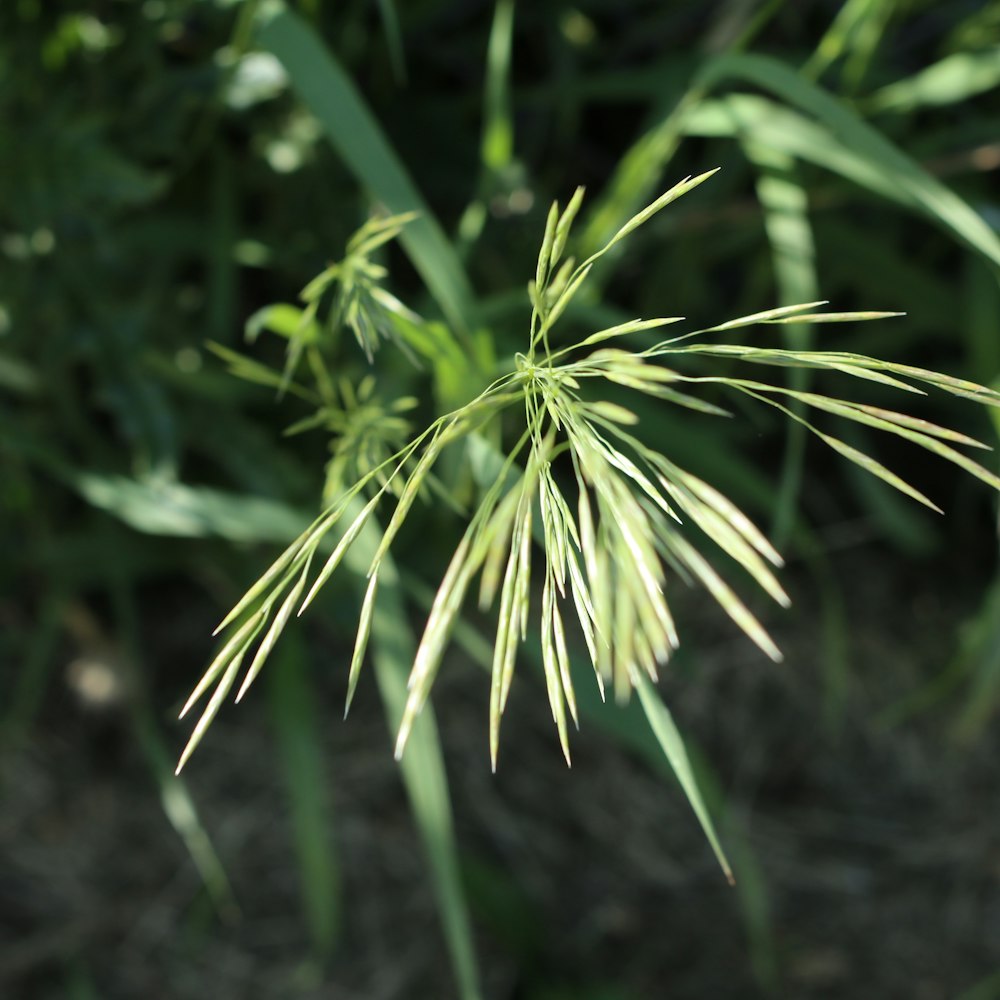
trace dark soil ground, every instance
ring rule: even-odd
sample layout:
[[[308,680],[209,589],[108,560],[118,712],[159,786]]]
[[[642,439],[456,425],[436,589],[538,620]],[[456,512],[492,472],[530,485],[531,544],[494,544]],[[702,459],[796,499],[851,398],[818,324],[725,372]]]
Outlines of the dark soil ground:
[[[801,567],[789,576],[796,609],[771,621],[787,663],[772,666],[694,594],[678,614],[689,649],[662,687],[677,720],[712,770],[727,803],[721,825],[741,886],[727,887],[676,784],[589,724],[575,739],[572,771],[561,760],[541,688],[521,681],[508,709],[500,774],[491,776],[486,753],[487,682],[479,671],[454,661],[441,674],[435,702],[448,760],[458,833],[469,872],[486,1000],[756,997],[837,998],[939,998],[1000,996],[1000,732],[993,726],[972,743],[956,741],[954,699],[891,729],[879,724],[880,713],[940,671],[957,646],[960,624],[976,606],[989,580],[963,571],[960,559],[905,566],[864,545],[834,560],[851,626],[846,636],[850,674],[838,720],[828,667],[830,646],[813,580]],[[165,818],[154,782],[118,709],[84,710],[68,689],[51,694],[32,738],[3,755],[0,834],[0,998],[100,997],[115,1000],[335,998],[339,1000],[448,1000],[455,991],[418,840],[397,774],[374,685],[365,679],[348,723],[341,722],[341,683],[321,681],[329,778],[337,818],[329,839],[342,867],[342,942],[325,969],[310,960],[285,795],[270,732],[263,688],[240,709],[226,708],[186,776],[232,882],[242,916],[220,921],[206,897],[196,870]],[[190,650],[202,648],[209,621],[177,600],[177,612],[149,627],[157,690],[179,698],[197,671]],[[186,730],[167,728],[179,748]]]

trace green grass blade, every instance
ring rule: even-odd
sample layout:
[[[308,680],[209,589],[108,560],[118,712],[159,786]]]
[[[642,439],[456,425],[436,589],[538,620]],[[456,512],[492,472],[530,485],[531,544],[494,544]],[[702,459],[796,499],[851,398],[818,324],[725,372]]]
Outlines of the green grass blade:
[[[432,706],[428,703],[414,722],[399,766],[431,870],[432,882],[461,1000],[482,1000],[471,922],[460,875],[458,847],[455,838],[445,765]],[[379,575],[379,599],[371,610],[371,639],[373,668],[391,733],[399,732],[408,696],[407,682],[416,653],[416,640],[410,627],[396,567],[387,554],[381,559]],[[354,572],[360,590],[367,587],[367,572],[379,544],[380,528],[370,519],[345,557],[345,563]],[[349,514],[359,510],[359,502],[354,500]]]
[[[515,5],[513,0],[496,0],[486,55],[480,143],[480,167],[475,196],[463,212],[457,228],[459,251],[464,258],[481,235],[488,217],[488,201],[493,192],[509,190],[509,169],[513,163],[514,143],[514,122],[511,110],[510,69]]]
[[[128,699],[129,723],[137,746],[159,790],[161,803],[168,820],[185,846],[219,915],[227,921],[239,916],[239,908],[224,868],[216,852],[210,836],[201,820],[195,803],[184,782],[173,773],[172,753],[161,731],[158,719],[152,708],[144,671],[138,668],[146,646],[142,640],[138,612],[133,595],[136,591],[135,579],[111,559],[107,568],[109,592],[114,612],[117,633],[122,639],[126,653],[122,661],[133,696]],[[106,551],[113,551],[113,545],[106,544]]]
[[[652,681],[642,671],[636,671],[636,687],[641,705],[647,720],[685,794],[728,881],[734,883],[732,871],[720,843],[711,818],[699,789],[680,733],[669,710],[662,700]]]
[[[352,80],[308,23],[279,0],[271,0],[261,7],[257,30],[258,43],[282,62],[300,99],[321,123],[329,140],[359,182],[394,215],[416,210],[420,217],[404,229],[399,240],[456,333],[465,336],[474,324],[474,298],[468,279],[454,250]]]
[[[648,199],[675,150],[681,134],[740,136],[817,164],[912,210],[918,211],[993,262],[1000,264],[1000,238],[977,212],[843,103],[777,60],[758,55],[730,53],[708,60],[683,98],[626,153],[593,212],[581,242],[589,253],[604,243]],[[733,95],[722,100],[706,101],[708,92],[732,80],[753,85],[771,93],[791,107],[755,95]]]
[[[962,102],[978,94],[988,92],[1000,86],[1000,46],[994,46],[979,52],[957,52],[922,70],[915,75],[883,87],[865,101],[863,106],[874,112],[902,113],[929,106],[945,106]]]
[[[744,148],[749,159],[757,168],[756,189],[763,212],[765,229],[770,246],[779,300],[782,305],[791,305],[816,299],[819,293],[814,239],[808,215],[807,195],[797,179],[794,160],[786,154],[746,141]],[[807,433],[802,425],[794,421],[788,424],[776,506],[772,521],[771,536],[777,547],[783,546],[792,531],[798,505],[804,467]],[[789,350],[808,350],[811,346],[810,326],[805,322],[796,322],[787,326],[783,340]],[[791,388],[802,391],[809,386],[809,373],[804,369],[792,369],[788,381]]]
[[[92,505],[111,514],[141,533],[177,537],[217,537],[237,542],[279,541],[283,543],[300,533],[309,522],[309,517],[279,501],[156,479],[134,479],[130,477],[69,470],[68,479],[72,487]]]
[[[49,584],[37,614],[37,620],[20,658],[21,661],[12,684],[4,687],[5,707],[0,719],[0,748],[18,742],[29,734],[44,701],[57,656],[67,601],[66,595],[62,588]]]
[[[918,165],[915,161],[845,105],[780,62],[765,56],[746,54],[728,54],[711,61],[700,74],[699,81],[704,87],[714,87],[725,80],[734,79],[760,87],[810,115],[821,125],[827,144],[848,152],[864,165],[867,173],[877,175],[882,193],[891,199],[919,210],[947,231],[995,263],[1000,264],[1000,238],[983,218],[961,198]]]
[[[864,75],[890,19],[897,0],[848,0],[842,6],[808,62],[801,71],[804,76],[815,79],[834,63],[843,58],[842,82],[852,89],[856,88]]]
[[[430,865],[436,897],[461,1000],[481,1000],[471,922],[460,876],[457,844],[453,827],[446,772],[434,715],[430,705],[426,705],[414,723],[400,766],[414,815]],[[374,609],[372,628],[374,674],[386,709],[390,729],[395,732],[402,720],[407,696],[407,680],[415,652],[414,638],[408,626],[397,585],[383,585],[380,603]]]
[[[378,4],[380,15],[382,21],[393,74],[398,83],[405,83],[407,76],[404,47],[398,14],[393,0],[378,0]]]
[[[967,263],[965,278],[961,287],[961,298],[964,314],[963,324],[969,359],[969,369],[973,377],[986,381],[991,381],[1000,376],[1000,338],[996,335],[1000,327],[1000,285],[992,268],[980,260],[970,259]]]
[[[487,53],[484,104],[484,121],[481,150],[482,162],[489,171],[498,172],[509,166],[513,153],[513,125],[510,102],[510,70],[514,15],[514,0],[497,0]]]
[[[323,960],[330,955],[336,943],[340,924],[340,874],[330,832],[333,826],[329,787],[323,756],[322,726],[312,685],[308,673],[307,655],[300,633],[293,629],[272,654],[273,663],[267,678],[269,701],[279,757],[287,795],[304,915],[316,957]]]
[[[597,253],[641,206],[647,203],[666,165],[673,156],[682,136],[682,126],[687,113],[703,96],[701,92],[689,91],[679,95],[659,124],[641,137],[620,159],[614,174],[601,195],[591,209],[579,243],[582,255]]]
[[[170,751],[166,742],[149,715],[135,723],[144,754],[159,786],[161,804],[169,822],[185,846],[215,906],[223,917],[232,918],[239,912],[237,903],[224,868],[207,831],[201,820],[195,803],[183,780],[172,773]]]

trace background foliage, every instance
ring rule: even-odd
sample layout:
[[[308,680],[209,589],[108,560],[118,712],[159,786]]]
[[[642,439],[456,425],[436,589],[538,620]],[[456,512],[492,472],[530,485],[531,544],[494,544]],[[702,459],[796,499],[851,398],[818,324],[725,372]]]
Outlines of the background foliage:
[[[165,995],[194,995],[184,967],[240,936],[222,929],[243,901],[244,928],[255,924],[236,856],[214,846],[241,800],[208,764],[201,795],[171,775],[180,737],[171,720],[210,652],[208,632],[278,548],[301,530],[343,473],[328,450],[336,419],[289,437],[281,431],[315,411],[310,400],[231,377],[234,350],[280,373],[286,361],[280,316],[259,309],[291,302],[378,206],[422,215],[379,254],[392,291],[425,319],[441,358],[421,373],[400,353],[381,348],[376,403],[409,393],[419,402],[400,418],[420,424],[475,393],[468,377],[521,351],[531,309],[526,293],[550,202],[588,186],[575,253],[589,254],[646,201],[681,177],[721,165],[718,177],[662,214],[604,266],[566,321],[580,334],[637,316],[685,315],[701,326],[782,304],[824,298],[843,309],[905,310],[906,318],[854,327],[789,328],[789,344],[834,346],[993,384],[1000,374],[997,143],[1000,7],[996,2],[696,3],[300,3],[295,15],[278,5],[200,0],[55,4],[17,0],[0,9],[0,357],[3,727],[6,796],[22,805],[56,731],[89,762],[64,780],[92,785],[136,756],[145,763],[122,787],[155,789],[198,877],[176,908],[186,927]],[[1000,682],[994,516],[988,491],[899,443],[852,437],[946,508],[946,521],[918,508],[769,416],[749,409],[730,422],[693,421],[653,405],[639,414],[674,459],[730,494],[766,527],[799,572],[805,654],[777,686],[790,699],[804,673],[817,679],[807,703],[830,735],[825,755],[852,759],[836,735],[889,731],[876,756],[930,728],[932,755],[957,745],[971,769],[988,753]],[[422,755],[404,756],[404,774],[445,931],[396,897],[381,900],[435,956],[448,941],[455,974],[418,964],[396,985],[349,958],[359,893],[331,840],[352,823],[329,788],[358,748],[329,753],[330,721],[342,698],[360,595],[349,581],[323,598],[322,621],[288,638],[266,688],[276,759],[290,819],[285,849],[302,888],[302,932],[287,943],[293,986],[305,995],[323,981],[373,997],[451,990],[493,996],[643,996],[643,935],[623,935],[635,973],[596,960],[578,975],[588,927],[547,948],[543,931],[520,931],[547,912],[526,872],[504,875],[503,834],[489,821],[485,847],[456,848],[439,741],[430,723]],[[768,836],[749,822],[754,792],[728,771],[737,752],[731,709],[700,725],[699,698],[714,703],[728,681],[711,666],[728,627],[691,602],[692,650],[672,681],[686,683],[695,765],[740,877],[737,892],[718,904],[743,915],[733,996],[753,990],[856,988],[862,970],[890,993],[915,985],[857,958],[840,980],[800,976],[802,959],[769,867]],[[943,615],[936,658],[884,682],[850,611],[870,578],[887,579],[875,618],[889,650],[920,640],[899,560],[926,573],[935,589],[979,599]],[[13,982],[77,995],[130,995],[112,962],[114,930],[93,942],[67,922],[38,961],[0,969]],[[444,506],[428,505],[397,553],[411,611],[444,568],[462,525]],[[465,770],[487,770],[485,680],[471,670],[440,722],[476,733],[450,762],[459,822],[481,838],[463,812],[470,788],[492,802]],[[658,768],[656,745],[629,713],[594,715],[576,744],[603,738],[620,767]],[[965,961],[943,971],[939,995],[995,996],[1000,954],[965,935]],[[379,685],[390,720],[403,697],[393,666],[413,658],[403,598],[386,616]],[[242,709],[197,762],[231,752],[240,791],[260,749],[234,735],[266,724]],[[13,927],[25,924],[8,897],[63,896],[27,862],[12,869],[3,898]],[[993,441],[986,414],[934,397],[920,415]],[[336,376],[355,386],[369,369],[363,352],[344,347]],[[781,726],[764,712],[745,724],[765,748]],[[657,970],[694,990],[711,988],[672,959]],[[511,740],[557,758],[556,742],[534,737],[527,731]],[[471,662],[485,650],[471,622],[459,636]],[[376,693],[362,681],[357,698],[377,728]],[[533,758],[511,754],[510,797]],[[693,834],[676,865],[704,863]],[[667,921],[673,892],[641,915]],[[252,345],[243,344],[242,325],[255,314],[262,324]],[[954,904],[973,926],[983,911],[964,898]],[[482,957],[472,956],[469,906]],[[572,805],[551,816],[552,837]],[[29,902],[29,925],[47,930]],[[765,671],[761,657],[739,669]]]

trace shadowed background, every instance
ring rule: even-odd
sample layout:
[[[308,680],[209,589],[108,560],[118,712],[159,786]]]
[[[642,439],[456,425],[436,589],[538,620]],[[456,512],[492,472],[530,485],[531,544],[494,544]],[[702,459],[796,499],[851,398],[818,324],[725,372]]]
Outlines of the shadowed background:
[[[0,623],[0,992],[11,997],[463,997],[608,1000],[655,996],[1000,997],[1000,846],[995,712],[1000,696],[1000,589],[995,581],[996,517],[988,488],[905,445],[856,430],[854,439],[946,508],[942,520],[757,411],[726,422],[652,410],[643,416],[657,446],[737,499],[786,552],[791,612],[755,605],[785,653],[784,665],[769,664],[696,589],[674,596],[683,646],[661,683],[738,880],[730,890],[640,715],[610,712],[584,723],[567,773],[537,679],[525,668],[506,715],[499,775],[490,775],[487,747],[488,682],[474,655],[492,633],[475,631],[448,656],[434,693],[442,753],[403,784],[375,683],[365,671],[348,721],[340,721],[359,598],[344,584],[283,640],[246,704],[225,708],[180,781],[172,772],[188,731],[173,719],[213,651],[211,629],[321,503],[329,436],[281,432],[309,411],[297,399],[231,376],[210,343],[282,369],[284,345],[274,336],[244,344],[243,323],[267,303],[292,302],[378,204],[418,198],[443,235],[384,251],[393,291],[423,315],[484,332],[498,358],[522,348],[530,310],[526,294],[550,201],[588,186],[575,252],[585,255],[647,201],[685,175],[724,169],[633,238],[572,320],[581,332],[634,316],[685,315],[702,325],[790,302],[828,298],[836,309],[905,310],[901,319],[789,335],[993,384],[1000,373],[1000,144],[1000,3],[885,0],[839,3],[379,2],[279,5],[200,0],[58,4],[12,0],[0,12]],[[455,543],[457,518],[430,510],[396,555],[412,572],[412,620]],[[994,444],[988,413],[936,395],[913,410]],[[444,760],[452,810],[413,788]],[[358,350],[342,373],[360,379],[367,364]],[[413,378],[403,358],[384,377]]]

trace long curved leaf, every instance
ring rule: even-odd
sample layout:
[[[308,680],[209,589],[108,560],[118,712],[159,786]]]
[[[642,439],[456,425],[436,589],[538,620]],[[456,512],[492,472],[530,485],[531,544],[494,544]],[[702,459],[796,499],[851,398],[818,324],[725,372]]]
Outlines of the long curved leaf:
[[[394,215],[416,210],[420,216],[403,230],[399,239],[454,330],[466,334],[473,325],[474,297],[468,279],[453,248],[352,80],[310,25],[280,0],[270,0],[261,7],[257,28],[257,42],[282,63],[298,96],[323,126],[326,136],[360,183]]]

